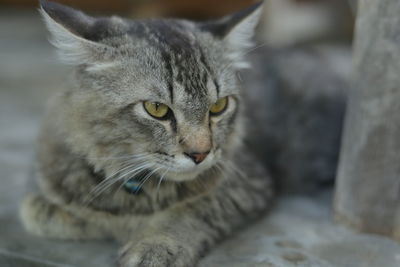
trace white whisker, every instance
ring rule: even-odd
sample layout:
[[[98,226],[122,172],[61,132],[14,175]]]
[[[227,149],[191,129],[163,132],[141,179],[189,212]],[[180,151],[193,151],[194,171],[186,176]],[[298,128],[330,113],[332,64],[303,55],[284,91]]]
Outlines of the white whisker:
[[[139,185],[137,190],[140,190],[141,188],[150,177],[156,172],[163,167],[159,167],[155,169],[148,174],[147,174],[143,180]]]
[[[158,201],[159,191],[160,187],[163,180],[163,179],[169,171],[171,168],[172,167],[168,167],[165,172],[161,175],[159,181],[157,185],[156,194],[156,198]]]
[[[121,175],[115,178],[111,178],[114,176],[109,176],[110,178],[104,180],[98,185],[90,192],[89,191],[88,197],[93,196],[84,202],[87,203],[87,204],[91,202],[97,197],[114,184],[122,179],[127,176],[133,176],[147,168],[148,168],[154,165],[154,163],[148,163],[138,166],[137,165],[131,166],[133,165],[127,166],[130,168],[123,168],[128,171],[125,172]],[[116,174],[121,173],[120,169]]]
[[[108,184],[113,177],[118,174],[135,166],[140,163],[140,164],[144,162],[141,162],[149,157],[144,157],[134,161],[130,161],[125,164],[122,165],[123,168],[115,172],[108,176],[91,190],[91,193],[94,193],[100,189],[104,184]]]

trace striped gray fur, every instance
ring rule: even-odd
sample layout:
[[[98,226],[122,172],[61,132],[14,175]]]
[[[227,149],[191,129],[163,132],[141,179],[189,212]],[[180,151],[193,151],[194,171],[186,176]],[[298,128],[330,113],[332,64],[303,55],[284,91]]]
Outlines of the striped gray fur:
[[[27,230],[40,236],[76,240],[114,238],[124,243],[118,261],[121,266],[194,266],[199,258],[217,242],[241,225],[258,217],[270,207],[273,192],[269,176],[263,165],[241,144],[245,135],[241,86],[236,77],[236,72],[246,64],[240,56],[250,48],[252,36],[261,11],[260,5],[214,22],[199,23],[175,19],[128,20],[116,17],[96,18],[59,4],[41,1],[41,12],[52,35],[52,41],[59,51],[61,59],[75,68],[74,85],[55,95],[43,124],[38,143],[39,183],[40,191],[27,196],[22,205],[21,216]],[[143,101],[164,103],[170,107],[167,119],[156,119],[144,111]],[[225,111],[217,116],[211,116],[210,108],[220,97],[229,97],[228,105]],[[124,185],[132,177],[141,183],[139,192],[129,191]],[[195,164],[187,154],[201,152],[206,155],[203,161]]]

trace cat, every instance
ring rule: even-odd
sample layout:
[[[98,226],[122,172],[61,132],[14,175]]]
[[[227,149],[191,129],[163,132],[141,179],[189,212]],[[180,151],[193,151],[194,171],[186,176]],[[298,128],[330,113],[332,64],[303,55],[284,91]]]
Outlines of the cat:
[[[85,240],[114,238],[124,244],[116,261],[121,266],[194,266],[202,255],[221,239],[243,224],[261,216],[271,207],[274,197],[274,188],[268,171],[264,165],[244,143],[246,133],[245,104],[242,100],[242,86],[236,72],[249,66],[243,56],[252,45],[252,38],[262,10],[262,3],[215,21],[201,22],[173,19],[130,20],[117,17],[96,18],[57,3],[41,1],[40,10],[63,62],[74,66],[74,81],[72,86],[57,94],[52,100],[40,133],[37,154],[40,192],[27,195],[22,204],[21,215],[25,227],[29,232],[44,237],[75,240]]]

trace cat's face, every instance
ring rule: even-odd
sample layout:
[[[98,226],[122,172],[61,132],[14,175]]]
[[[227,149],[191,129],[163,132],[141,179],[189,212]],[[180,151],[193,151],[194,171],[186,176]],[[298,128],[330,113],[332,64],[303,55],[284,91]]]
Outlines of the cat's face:
[[[123,158],[111,162],[124,167],[129,156],[128,164],[139,166],[136,173],[145,169],[161,175],[166,173],[166,178],[177,181],[192,179],[220,162],[239,144],[242,132],[240,93],[240,85],[237,80],[235,72],[245,64],[240,56],[249,45],[249,41],[259,16],[259,11],[254,9],[213,23],[195,23],[179,20],[155,20],[133,21],[116,18],[104,19],[96,19],[60,5],[47,2],[42,5],[43,14],[64,60],[77,66],[77,88],[68,92],[65,102],[66,118],[71,143],[78,151],[87,155],[96,167],[106,169],[111,163],[100,158]],[[135,170],[128,167],[129,175],[135,174]]]

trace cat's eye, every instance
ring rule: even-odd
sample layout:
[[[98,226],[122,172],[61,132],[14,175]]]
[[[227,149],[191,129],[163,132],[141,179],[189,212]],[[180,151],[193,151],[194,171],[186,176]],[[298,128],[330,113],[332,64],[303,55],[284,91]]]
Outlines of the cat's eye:
[[[214,116],[219,115],[225,111],[228,105],[228,97],[223,97],[219,99],[211,106],[210,110],[210,114]]]
[[[166,105],[158,102],[144,101],[146,102],[143,102],[144,109],[152,116],[155,118],[160,119],[166,119],[170,112],[170,108]]]

